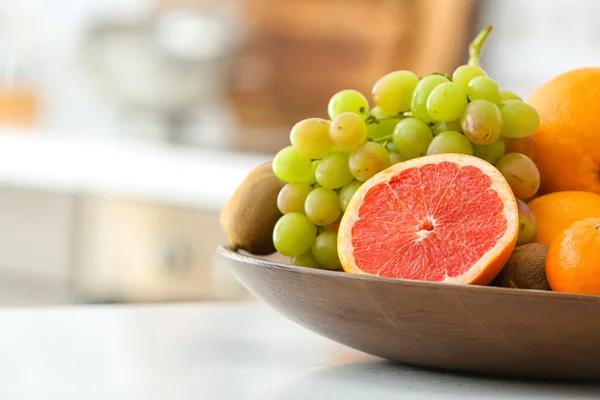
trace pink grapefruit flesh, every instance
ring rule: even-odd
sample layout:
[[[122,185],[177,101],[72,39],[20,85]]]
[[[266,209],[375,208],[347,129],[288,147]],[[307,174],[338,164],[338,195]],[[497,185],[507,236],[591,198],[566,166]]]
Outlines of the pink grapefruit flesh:
[[[518,233],[518,218],[517,203],[505,179],[492,165],[475,157],[455,154],[442,154],[423,157],[397,164],[376,175],[359,188],[349,205],[339,227],[338,250],[343,268],[348,272],[422,281],[487,284],[496,276],[508,259],[515,245]]]

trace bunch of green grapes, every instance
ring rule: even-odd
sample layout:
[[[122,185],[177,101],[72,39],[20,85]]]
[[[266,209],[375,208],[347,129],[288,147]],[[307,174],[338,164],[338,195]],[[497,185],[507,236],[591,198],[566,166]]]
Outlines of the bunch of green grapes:
[[[372,106],[362,93],[351,89],[342,90],[331,97],[327,110],[328,118],[308,118],[294,125],[290,133],[290,145],[277,153],[272,164],[275,175],[287,183],[280,191],[277,204],[283,215],[274,227],[273,240],[277,251],[292,258],[293,265],[336,270],[341,267],[337,252],[337,227],[350,200],[360,185],[374,175],[396,163],[432,154],[455,153],[474,155],[496,166],[506,178],[516,197],[527,200],[537,192],[540,182],[539,172],[533,161],[523,153],[506,153],[505,139],[525,139],[535,132],[539,123],[538,112],[514,93],[499,89],[497,84],[479,65],[481,50],[492,28],[488,27],[481,32],[470,45],[470,63],[458,67],[451,76],[435,73],[420,77],[409,71],[394,71],[380,78],[372,89]]]

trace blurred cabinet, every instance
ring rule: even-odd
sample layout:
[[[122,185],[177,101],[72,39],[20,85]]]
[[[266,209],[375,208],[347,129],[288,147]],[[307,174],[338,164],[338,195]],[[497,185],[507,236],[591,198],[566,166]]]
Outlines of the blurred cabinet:
[[[71,239],[74,224],[72,212],[74,201],[73,196],[42,191],[11,188],[1,188],[0,193],[0,257],[0,270],[7,270],[27,274],[33,274],[53,279],[65,279],[69,274]]]
[[[15,305],[51,305],[84,302],[138,302],[246,299],[251,297],[229,270],[220,265],[215,255],[217,246],[228,241],[219,226],[218,213],[135,200],[84,194],[80,195],[5,187],[0,189],[0,295],[0,306]]]
[[[36,190],[28,190],[16,188],[0,188],[0,262],[0,304],[6,305],[51,304],[63,304],[71,301],[69,288],[71,269],[74,221],[73,216],[74,198],[68,195]]]
[[[217,246],[228,241],[219,226],[218,214],[172,207],[126,199],[97,197],[84,197],[79,200],[77,212],[78,230],[75,244],[77,269],[74,287],[79,297],[102,301],[110,300],[125,301],[165,301],[210,300],[221,298],[246,298],[247,294],[232,276],[222,275],[222,271],[214,271],[219,267],[214,256]]]

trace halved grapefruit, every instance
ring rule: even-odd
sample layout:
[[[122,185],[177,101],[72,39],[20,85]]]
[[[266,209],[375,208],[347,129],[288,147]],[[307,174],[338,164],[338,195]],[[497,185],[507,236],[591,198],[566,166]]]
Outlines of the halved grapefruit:
[[[340,224],[338,238],[338,251],[343,268],[347,272],[413,280],[467,284],[488,284],[500,271],[508,259],[515,246],[518,234],[518,210],[515,198],[506,180],[494,166],[476,157],[458,154],[439,154],[414,159],[396,164],[374,176],[360,187],[351,200]]]

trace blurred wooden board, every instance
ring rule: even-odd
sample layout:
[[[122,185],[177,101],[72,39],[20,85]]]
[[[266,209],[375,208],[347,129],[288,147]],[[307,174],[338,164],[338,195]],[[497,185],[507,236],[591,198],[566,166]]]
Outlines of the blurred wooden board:
[[[336,91],[351,87],[369,95],[374,82],[385,73],[399,69],[408,69],[420,74],[432,72],[449,72],[466,60],[466,47],[473,34],[472,23],[476,8],[476,0],[289,0],[283,1],[261,0],[241,0],[249,28],[247,40],[239,52],[233,73],[230,94],[238,117],[244,127],[288,127],[300,119],[312,116],[325,116],[328,99]]]

